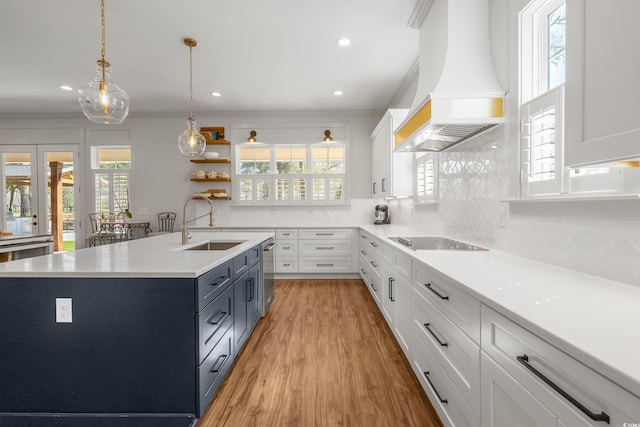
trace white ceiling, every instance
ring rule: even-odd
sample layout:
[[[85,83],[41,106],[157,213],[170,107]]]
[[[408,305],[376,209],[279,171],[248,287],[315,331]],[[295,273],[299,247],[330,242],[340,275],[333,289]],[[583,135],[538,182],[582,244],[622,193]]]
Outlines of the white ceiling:
[[[415,0],[105,0],[107,56],[112,65],[112,80],[127,92],[131,100],[130,113],[167,112],[186,112],[188,108],[188,49],[183,43],[183,37],[194,37],[199,43],[193,50],[194,113],[226,111],[311,110],[378,110],[386,108],[418,54],[418,32],[407,25]],[[95,78],[95,61],[100,58],[100,0],[1,0],[0,5],[0,115],[81,112],[74,92],[63,92],[58,86],[65,84],[76,88]],[[340,48],[335,42],[343,35],[352,39],[352,46]],[[208,93],[218,90],[224,95],[216,99]],[[345,93],[340,98],[332,93],[339,89]]]

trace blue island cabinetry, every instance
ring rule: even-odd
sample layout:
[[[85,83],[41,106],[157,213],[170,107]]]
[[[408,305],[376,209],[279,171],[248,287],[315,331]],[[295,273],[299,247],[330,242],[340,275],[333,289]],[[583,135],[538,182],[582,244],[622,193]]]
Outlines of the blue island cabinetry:
[[[0,425],[23,426],[190,426],[203,414],[259,317],[259,310],[252,311],[253,304],[259,308],[260,251],[257,245],[196,278],[56,277],[0,277],[0,293],[5,309],[0,312],[0,322],[3,330],[0,357]],[[71,298],[71,323],[56,322],[56,298]],[[247,265],[236,278],[234,264],[246,261]],[[236,338],[236,322],[243,326],[241,339]]]

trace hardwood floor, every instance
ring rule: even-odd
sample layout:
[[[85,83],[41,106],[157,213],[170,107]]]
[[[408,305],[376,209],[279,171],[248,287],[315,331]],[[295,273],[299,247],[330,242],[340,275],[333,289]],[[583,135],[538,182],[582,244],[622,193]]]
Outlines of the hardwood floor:
[[[285,426],[412,426],[434,427],[442,425],[365,285],[360,279],[342,280],[276,280],[275,301],[267,316],[260,321],[204,415],[198,423],[198,427]]]

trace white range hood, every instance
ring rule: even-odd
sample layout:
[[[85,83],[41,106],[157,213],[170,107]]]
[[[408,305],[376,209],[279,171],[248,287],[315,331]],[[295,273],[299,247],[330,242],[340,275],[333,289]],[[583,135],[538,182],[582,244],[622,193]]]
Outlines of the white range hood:
[[[499,84],[494,71],[491,55],[489,35],[489,0],[447,0],[447,43],[446,58],[441,76],[435,88],[429,93],[417,93],[414,103],[417,107],[412,110],[395,132],[395,151],[442,151],[468,139],[496,125],[504,122],[503,111],[504,92]],[[417,88],[425,88],[424,84],[419,83]],[[424,50],[420,48],[421,56]]]

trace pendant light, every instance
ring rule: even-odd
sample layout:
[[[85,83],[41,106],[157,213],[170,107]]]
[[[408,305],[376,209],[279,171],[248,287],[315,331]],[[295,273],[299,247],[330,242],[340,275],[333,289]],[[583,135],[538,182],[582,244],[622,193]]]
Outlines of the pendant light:
[[[94,122],[106,124],[121,124],[128,115],[129,107],[129,98],[127,94],[114,83],[110,79],[110,63],[106,60],[105,15],[104,0],[101,0],[101,26],[102,30],[101,49],[101,59],[97,61],[97,74],[96,78],[79,89],[79,95],[78,100],[83,112],[88,119]]]
[[[190,38],[186,38],[183,40],[185,45],[189,47],[189,116],[187,120],[187,128],[178,138],[178,145],[181,152],[184,156],[198,156],[204,153],[206,146],[206,141],[203,135],[198,132],[196,126],[196,122],[193,117],[192,110],[192,48],[197,46],[197,40]]]

